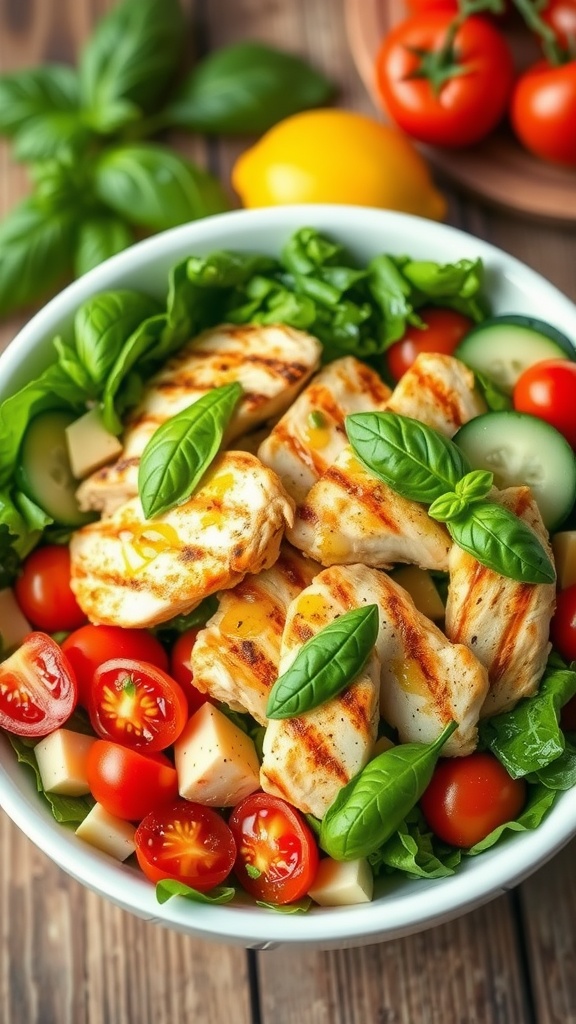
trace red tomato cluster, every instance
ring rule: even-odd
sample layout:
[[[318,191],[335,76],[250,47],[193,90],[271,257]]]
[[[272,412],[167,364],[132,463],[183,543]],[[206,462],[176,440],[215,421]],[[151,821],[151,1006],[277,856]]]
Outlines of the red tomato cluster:
[[[524,147],[540,158],[569,166],[576,166],[576,22],[576,0],[549,0],[539,18],[540,38],[547,43],[545,56],[520,74],[516,72],[513,56],[504,33],[493,18],[477,14],[465,16],[455,0],[406,0],[412,15],[396,25],[383,41],[376,58],[376,81],[382,103],[391,118],[412,137],[432,145],[448,147],[466,147],[480,142],[508,115],[515,134]]]

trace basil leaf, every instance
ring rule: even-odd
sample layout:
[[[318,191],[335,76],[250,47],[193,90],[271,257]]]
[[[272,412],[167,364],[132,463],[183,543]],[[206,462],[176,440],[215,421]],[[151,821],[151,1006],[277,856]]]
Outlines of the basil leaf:
[[[372,604],[345,613],[323,628],[303,645],[292,664],[276,681],[270,691],[266,711],[266,718],[274,720],[295,717],[315,708],[336,696],[361,673],[375,645],[379,628],[378,605]]]
[[[0,76],[0,134],[12,136],[21,131],[30,121],[34,121],[41,115],[57,112],[73,112],[79,109],[79,97],[78,80],[75,70],[67,65],[55,64],[47,64],[39,67],[27,69],[11,74]]]
[[[29,119],[14,135],[13,155],[17,161],[26,162],[42,161],[53,157],[72,156],[79,153],[88,143],[90,132],[84,123],[79,112],[54,110]]]
[[[9,733],[5,733],[16,754],[18,762],[29,767],[34,773],[37,789],[50,804],[54,818],[59,823],[76,827],[83,821],[96,802],[91,795],[72,797],[54,793],[49,793],[44,790],[34,750],[37,741],[31,741]]]
[[[235,897],[235,889],[231,887],[216,887],[209,892],[201,892],[185,884],[173,879],[163,879],[156,884],[156,899],[161,905],[174,896],[181,896],[193,902],[204,904],[224,904],[229,902]]]
[[[255,901],[257,906],[282,914],[287,915],[306,912],[312,907],[312,899],[309,897],[304,897],[299,900],[288,904],[275,904],[260,900]]]
[[[410,743],[398,745],[377,756],[339,792],[322,821],[320,845],[329,855],[338,860],[351,860],[371,855],[394,834],[408,813],[420,798],[430,781],[442,747],[458,726],[452,721],[444,729],[438,738],[431,744]]]
[[[496,384],[483,374],[475,370],[475,379],[477,389],[484,400],[488,409],[494,411],[509,410],[513,408],[513,402],[511,397],[499,389]]]
[[[79,64],[81,92],[83,104],[97,115],[116,108],[118,101],[128,101],[147,113],[158,110],[165,94],[177,71],[186,36],[186,25],[179,0],[125,0],[102,18],[82,52]],[[116,119],[115,129],[121,125]]]
[[[0,588],[5,588],[11,585],[14,581],[18,573],[20,565],[20,558],[15,548],[15,544],[18,538],[15,534],[11,532],[10,527],[4,522],[0,522]],[[0,626],[0,638],[1,636],[1,624]]]
[[[104,214],[83,220],[79,226],[74,255],[74,270],[77,277],[81,276],[102,262],[130,246],[135,240],[132,230],[121,218],[111,215]]]
[[[482,564],[503,576],[525,583],[554,583],[556,578],[554,567],[544,547],[532,529],[518,517],[500,504],[486,503],[470,505],[461,516],[447,523],[448,531],[457,545],[472,555]]]
[[[466,459],[454,443],[432,428],[414,419],[391,412],[368,412],[346,416],[346,429],[349,440],[355,453],[365,465],[397,493],[414,501],[429,503],[444,495],[446,491],[454,491],[457,482],[472,469]]]
[[[86,369],[80,360],[74,346],[70,344],[65,343],[61,336],[56,336],[53,340],[53,344],[57,354],[59,367],[64,371],[78,389],[79,393],[84,395],[88,398],[96,398],[97,392],[91,379]]]
[[[397,870],[409,878],[436,878],[447,877],[453,874],[461,859],[461,851],[455,848],[443,847],[435,838],[429,829],[420,808],[416,806],[409,813],[393,835],[380,848],[370,855],[368,859],[375,877]]]
[[[28,198],[13,209],[0,225],[0,315],[4,315],[21,306],[39,302],[60,280],[64,280],[70,274],[75,226],[75,216],[69,211],[47,211],[33,198]]]
[[[384,332],[386,348],[402,337],[406,329],[407,323],[417,324],[422,321],[414,314],[412,299],[412,289],[409,283],[403,275],[393,257],[383,254],[374,258],[369,264],[370,290],[383,315],[385,325]]]
[[[171,122],[205,134],[261,134],[277,122],[298,111],[324,104],[335,91],[327,79],[298,57],[256,42],[241,42],[216,51],[203,60],[184,83],[174,101],[169,105],[167,113]]]
[[[189,406],[159,426],[146,445],[139,464],[138,486],[144,514],[147,519],[165,512],[191,495],[206,470],[219,450],[224,432],[242,393],[242,386],[236,382],[213,389]]]
[[[147,295],[133,290],[123,289],[98,293],[87,300],[77,310],[74,320],[74,327],[77,353],[93,382],[100,388],[104,386],[115,363],[126,342],[143,321],[159,313],[160,307],[158,303]]]
[[[213,177],[170,150],[155,144],[140,143],[123,145],[107,151],[102,155],[95,168],[95,186],[98,197],[117,214],[130,223],[156,230],[162,230],[228,209],[228,203],[218,183]]]
[[[529,786],[529,797],[525,808],[516,820],[507,822],[497,827],[487,836],[472,847],[463,852],[470,857],[481,853],[495,845],[507,832],[520,832],[537,828],[553,805],[557,796],[557,792],[544,786]]]
[[[131,371],[161,339],[166,328],[167,319],[164,314],[159,314],[143,321],[133,332],[123,345],[115,360],[105,384],[102,399],[102,414],[104,426],[112,433],[119,434],[122,430],[120,414],[123,408],[135,403],[130,398]]]
[[[537,693],[520,701],[512,710],[480,722],[479,728],[481,741],[502,763],[513,779],[538,772],[560,758],[565,749],[565,738],[559,724],[561,708],[576,694],[576,671],[566,668],[546,669]]]

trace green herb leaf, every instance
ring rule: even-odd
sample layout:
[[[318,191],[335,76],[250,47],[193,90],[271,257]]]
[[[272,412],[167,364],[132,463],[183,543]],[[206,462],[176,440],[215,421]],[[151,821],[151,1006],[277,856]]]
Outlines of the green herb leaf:
[[[191,629],[202,628],[217,611],[219,602],[215,595],[211,595],[203,600],[197,607],[187,614],[179,615],[167,621],[162,623],[156,628],[156,632],[162,636],[167,635],[178,635]]]
[[[95,188],[99,199],[129,223],[155,230],[162,230],[228,209],[229,204],[216,179],[174,152],[160,145],[141,143],[121,145],[108,150],[102,155],[95,168]]]
[[[261,907],[281,914],[288,915],[299,913],[304,913],[310,910],[312,905],[312,901],[310,897],[303,897],[302,899],[288,904],[275,904],[260,900],[256,900],[256,905]]]
[[[30,741],[10,733],[6,733],[8,739],[16,753],[18,762],[28,766],[34,773],[37,789],[50,804],[54,818],[58,822],[75,828],[81,823],[96,803],[90,795],[75,797],[64,796],[54,793],[49,793],[44,790],[34,750],[37,741]]]
[[[113,215],[102,214],[102,215],[85,219],[79,226],[74,255],[74,268],[76,277],[81,276],[102,262],[130,246],[135,240],[132,230],[122,219]]]
[[[477,389],[484,400],[488,409],[492,411],[496,411],[509,410],[513,408],[512,398],[499,389],[496,384],[483,374],[475,370],[475,377]]]
[[[399,494],[414,501],[429,503],[444,495],[446,491],[454,491],[457,483],[471,468],[466,459],[454,443],[436,431],[417,420],[391,412],[368,412],[346,416],[346,431],[354,452],[367,467]]]
[[[499,574],[524,583],[553,583],[556,578],[554,567],[544,547],[532,529],[518,517],[501,505],[492,503],[470,505],[463,515],[447,524],[449,532],[458,546],[472,555],[482,564]]]
[[[76,217],[69,211],[47,211],[31,197],[14,208],[0,224],[0,315],[6,314],[21,306],[39,302],[60,280],[64,281],[71,271],[72,253]]]
[[[273,720],[295,717],[309,711],[336,696],[361,673],[374,647],[378,635],[379,619],[378,608],[374,603],[345,613],[323,628],[303,645],[292,664],[277,680],[270,691],[266,711],[266,717]]]
[[[403,258],[402,263],[402,273],[412,286],[415,304],[419,306],[431,301],[438,305],[447,306],[460,312],[476,321],[482,320],[487,314],[486,303],[482,295],[484,273],[482,261],[478,259],[474,260],[463,259],[453,264],[441,264],[431,261],[420,261]]]
[[[12,136],[19,132],[30,122],[36,120],[39,116],[56,112],[76,112],[79,107],[79,96],[78,79],[75,70],[67,65],[47,64],[42,66],[23,70],[12,74],[0,76],[0,134]]]
[[[541,783],[548,789],[565,791],[576,785],[576,745],[567,739],[564,751],[550,764],[527,776],[528,782]]]
[[[516,820],[507,822],[499,826],[482,840],[464,852],[469,856],[474,856],[481,853],[495,845],[507,832],[519,832],[534,829],[538,827],[553,805],[557,796],[557,792],[542,785],[529,787],[529,797],[525,808]]]
[[[165,422],[156,430],[144,449],[139,465],[138,486],[144,514],[147,519],[161,514],[189,497],[219,450],[224,432],[242,393],[242,387],[237,381],[211,390],[195,402]]]
[[[461,859],[461,851],[455,848],[444,847],[431,833],[420,810],[417,806],[412,809],[393,835],[380,848],[370,855],[368,859],[375,877],[398,870],[408,878],[438,878],[447,877],[453,874]]]
[[[104,426],[112,433],[120,434],[123,428],[121,413],[129,405],[134,404],[130,399],[130,390],[131,372],[136,365],[143,369],[142,362],[147,354],[159,344],[166,328],[167,318],[165,314],[159,314],[142,321],[125,342],[115,360],[105,384],[102,399],[102,414]]]
[[[381,253],[369,263],[370,289],[373,297],[380,309],[384,320],[383,334],[386,348],[402,337],[408,323],[419,324],[421,319],[414,314],[412,298],[412,289],[393,257]]]
[[[409,743],[396,746],[377,756],[341,790],[322,821],[320,845],[329,855],[338,860],[351,860],[371,855],[394,834],[429,784],[442,747],[457,728],[457,723],[451,721],[432,744]]]
[[[80,113],[76,111],[63,111],[53,110],[29,119],[14,135],[14,156],[17,161],[26,162],[42,161],[47,159],[78,154],[87,144],[91,134],[83,121]]]
[[[201,892],[173,879],[163,879],[156,884],[156,898],[159,904],[163,904],[173,897],[178,896],[183,897],[193,902],[204,904],[224,904],[229,902],[235,897],[235,889],[231,887],[216,887],[209,892]]]
[[[246,873],[250,879],[257,879],[261,877],[262,873],[259,869],[250,863],[246,863],[245,866]]]
[[[99,389],[103,388],[117,359],[127,341],[144,321],[160,312],[160,305],[150,297],[140,292],[126,289],[98,293],[87,300],[77,310],[74,320],[74,327],[77,353],[93,382]]]
[[[329,81],[297,56],[254,42],[241,42],[217,51],[203,60],[184,83],[175,99],[168,108],[167,114],[172,123],[206,134],[260,134],[282,119],[298,111],[325,104],[334,91]]]
[[[0,589],[10,586],[18,574],[20,563],[20,559],[15,549],[14,545],[17,540],[17,536],[11,532],[9,526],[4,522],[0,522]],[[1,634],[1,624],[0,626],[0,636]]]

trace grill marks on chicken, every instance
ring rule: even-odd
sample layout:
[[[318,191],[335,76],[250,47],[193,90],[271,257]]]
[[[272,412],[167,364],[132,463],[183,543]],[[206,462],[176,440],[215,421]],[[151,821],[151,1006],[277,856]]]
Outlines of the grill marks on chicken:
[[[71,586],[81,607],[92,622],[125,626],[149,627],[190,611],[206,596],[234,586],[248,573],[258,573],[276,563],[285,527],[293,521],[293,506],[275,474],[263,467],[256,457],[244,452],[224,452],[219,455],[204,478],[200,487],[190,499],[152,520],[145,520],[138,497],[126,502],[111,516],[78,530],[71,540]]]
[[[511,709],[521,698],[536,693],[551,647],[548,640],[550,621],[554,610],[555,584],[527,584],[508,579],[483,566],[474,557],[454,545],[449,558],[450,580],[446,610],[446,633],[454,642],[466,644],[489,672],[490,687],[480,715],[486,717]],[[491,494],[490,498],[501,503],[531,527],[550,554],[549,538],[536,503],[528,487],[515,487]]]
[[[292,402],[319,364],[321,345],[314,337],[284,325],[224,325],[206,331],[183,347],[151,380],[140,403],[128,416],[123,440],[124,448],[121,458],[114,464],[102,468],[83,481],[77,493],[81,508],[98,510],[109,516],[121,503],[138,494],[137,478],[140,456],[157,427],[214,388],[237,381],[243,385],[244,393],[231,419],[224,443],[228,444],[267,420],[280,415]]]
[[[420,353],[411,367],[398,382],[386,410],[419,420],[451,438],[462,425],[488,409],[484,401],[475,389],[474,374],[459,360],[451,356],[434,353]]]

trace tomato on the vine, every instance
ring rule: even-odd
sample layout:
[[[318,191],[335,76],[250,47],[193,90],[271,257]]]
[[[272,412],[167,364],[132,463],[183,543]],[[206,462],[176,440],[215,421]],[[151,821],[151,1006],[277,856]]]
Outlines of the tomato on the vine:
[[[73,671],[58,645],[51,637],[40,632],[33,632],[26,637],[20,647],[0,664],[0,726],[19,736],[44,736],[65,724],[74,709],[77,699],[77,686]]]
[[[513,59],[505,38],[487,19],[472,16],[459,23],[448,11],[429,11],[401,21],[385,38],[376,59],[376,77],[380,97],[390,116],[408,134],[424,142],[439,146],[461,147],[477,143],[494,128],[505,114],[514,81]]]
[[[243,799],[233,810],[229,822],[237,847],[235,872],[243,887],[257,899],[276,904],[285,904],[296,901],[305,895],[311,887],[318,867],[319,857],[316,841],[310,829],[298,811],[280,798],[261,792],[256,792]]]
[[[189,717],[193,715],[204,702],[212,701],[209,695],[201,692],[193,684],[193,674],[191,664],[191,654],[200,629],[192,628],[179,635],[170,651],[170,671],[172,676],[181,685],[187,700]]]
[[[70,586],[70,553],[67,546],[47,545],[36,549],[24,560],[21,574],[15,582],[14,589],[18,603],[27,619],[37,628],[49,632],[74,630],[86,622],[86,616],[79,606]]]
[[[140,821],[148,814],[173,801],[178,796],[178,783],[176,770],[167,757],[160,753],[148,755],[106,740],[96,740],[89,751],[86,771],[91,793],[110,815],[130,821]]]
[[[513,402],[515,410],[533,415],[544,420],[558,430],[573,448],[576,448],[576,363],[566,359],[554,359],[537,362],[522,373],[514,387]]]
[[[469,848],[482,840],[500,825],[516,819],[525,804],[526,796],[526,785],[523,779],[512,779],[498,760],[489,752],[476,752],[465,757],[440,759],[435,769],[431,782],[421,798],[420,805],[427,822],[434,834],[445,842],[458,847]]]
[[[137,828],[135,835],[136,855],[140,866],[147,878],[154,883],[166,878],[175,879],[200,891],[207,891],[222,883],[233,869],[236,853],[235,843],[230,829],[219,813],[209,807],[182,799],[147,815]]]
[[[410,368],[419,354],[423,352],[441,353],[451,355],[461,341],[474,325],[472,319],[452,309],[428,306],[418,310],[418,314],[425,324],[424,328],[408,324],[403,336],[387,350],[386,357],[388,367],[396,382]]]
[[[150,663],[133,659],[114,659],[105,662],[97,669],[94,675],[89,704],[89,713],[92,726],[101,737],[144,752],[154,752],[165,749],[174,743],[182,731],[188,718],[188,710],[186,698],[179,684],[164,672]]]
[[[551,623],[551,629],[550,633],[553,646],[557,649],[562,657],[568,661],[576,660],[576,583],[557,593],[556,608]]]
[[[138,659],[151,663],[164,671],[168,669],[168,657],[162,645],[154,635],[143,629],[125,628],[117,626],[87,624],[72,632],[63,642],[61,647],[74,670],[78,684],[78,702],[88,710],[94,674],[97,668],[104,662],[115,658]]]
[[[576,121],[576,59],[555,66],[544,58],[520,75],[515,85],[510,106],[510,116],[514,132],[525,147],[540,158],[572,167],[576,166],[576,132],[574,128]]]
[[[559,45],[565,49],[576,44],[576,5],[575,0],[548,0],[544,9],[539,11],[539,16],[555,33]]]

